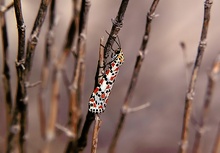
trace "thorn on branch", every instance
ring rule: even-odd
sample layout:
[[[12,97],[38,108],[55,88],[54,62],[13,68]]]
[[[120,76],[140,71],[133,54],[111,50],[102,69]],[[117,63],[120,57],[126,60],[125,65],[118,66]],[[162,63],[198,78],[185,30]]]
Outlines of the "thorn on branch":
[[[34,34],[30,37],[29,41],[32,45],[36,45],[38,42],[38,36],[35,34]]]
[[[213,2],[213,0],[208,0],[204,2],[205,4],[205,8],[210,8],[212,6]]]
[[[187,99],[192,100],[194,99],[195,93],[194,91],[189,91],[191,92],[187,93],[187,97],[186,95]]]
[[[149,12],[147,15],[147,17],[149,20],[153,20],[154,18],[159,17],[159,14],[154,13],[156,12],[152,13]]]
[[[15,61],[16,67],[20,67],[21,66],[24,71],[25,69],[25,65],[24,67],[25,61],[25,59],[21,59],[23,60],[17,61],[18,60]]]
[[[183,143],[183,141],[178,144],[181,146],[182,150],[186,150],[188,147],[188,141],[184,141]]]
[[[123,22],[121,21],[120,23],[117,19],[116,17],[116,19],[112,18],[111,21],[113,25],[119,28],[119,29],[123,27]]]
[[[17,28],[23,32],[25,31],[26,27],[26,25],[24,24],[20,25],[22,26],[18,25],[17,24]]]
[[[201,40],[199,44],[199,47],[204,48],[207,46],[207,41],[205,40]]]

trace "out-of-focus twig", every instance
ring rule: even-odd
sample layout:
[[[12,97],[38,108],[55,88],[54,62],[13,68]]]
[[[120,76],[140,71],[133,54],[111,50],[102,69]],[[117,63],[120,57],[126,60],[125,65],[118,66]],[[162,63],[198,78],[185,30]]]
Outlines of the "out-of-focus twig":
[[[181,143],[179,147],[179,153],[185,153],[187,152],[188,144],[188,140],[189,126],[191,115],[192,105],[193,99],[194,101],[195,90],[195,86],[198,74],[198,73],[202,60],[207,43],[206,41],[208,29],[209,22],[210,18],[210,14],[212,3],[213,3],[212,0],[206,0],[204,6],[204,12],[203,25],[200,40],[198,48],[197,55],[194,65],[188,88],[188,90],[185,97],[185,104],[182,129],[181,139]]]
[[[204,133],[205,129],[205,125],[209,111],[210,106],[213,95],[214,90],[216,82],[216,80],[220,70],[220,53],[215,60],[213,64],[212,68],[209,74],[208,75],[208,84],[207,86],[205,98],[200,121],[198,127],[199,125],[199,129],[196,131],[194,144],[193,147],[193,153],[199,153],[200,151],[200,144],[202,136]]]
[[[31,65],[33,58],[33,53],[35,49],[40,31],[42,25],[45,18],[46,14],[47,7],[50,1],[51,0],[42,0],[41,5],[39,9],[38,15],[36,18],[35,22],[29,41],[27,49],[26,60],[25,57],[25,27],[22,13],[21,4],[20,0],[14,0],[15,15],[16,15],[18,31],[18,52],[16,64],[18,80],[17,86],[16,103],[15,111],[14,111],[11,125],[11,129],[8,137],[9,145],[7,149],[8,153],[12,151],[15,145],[15,136],[18,132],[19,134],[19,148],[21,153],[26,152],[26,146],[25,146],[27,127],[27,113],[28,99],[26,90],[26,86],[25,82],[29,79],[29,74],[31,69]]]
[[[3,54],[3,58],[2,62],[3,68],[2,76],[2,80],[4,87],[4,96],[6,111],[6,124],[7,134],[5,135],[8,135],[10,123],[11,122],[12,112],[13,105],[12,100],[11,86],[10,79],[10,69],[8,63],[8,56],[9,48],[8,50],[9,44],[8,39],[7,26],[6,22],[5,11],[2,11],[0,14],[0,19],[1,33],[3,48],[2,50]],[[4,6],[5,0],[0,0],[0,5],[3,6]],[[13,7],[13,2],[12,5]]]
[[[218,126],[218,130],[216,136],[216,137],[213,148],[212,153],[219,153],[220,151],[220,122]]]
[[[190,62],[187,54],[187,51],[185,42],[181,41],[183,42],[180,42],[180,44],[183,54],[183,56],[185,67],[186,83],[187,85],[189,83],[189,79],[190,69],[192,67],[193,63],[191,60]]]
[[[81,118],[82,89],[84,84],[84,76],[85,66],[84,62],[85,58],[85,50],[87,35],[87,31],[88,17],[91,4],[91,0],[82,0],[79,19],[79,24],[78,39],[76,48],[76,52],[77,56],[76,57],[75,68],[73,72],[73,76],[70,87],[70,91],[69,112],[69,125],[72,132],[72,133],[76,135],[76,137],[69,141],[68,147],[71,143],[73,152],[78,152],[77,149],[77,143]]]
[[[26,125],[22,124],[24,121],[24,116],[23,116],[26,111],[26,105],[27,99],[25,83],[25,66],[24,68],[25,60],[24,58],[25,54],[25,26],[22,13],[21,2],[20,0],[14,0],[14,6],[16,19],[17,23],[18,33],[18,52],[16,61],[17,79],[17,87],[15,103],[15,109],[13,112],[12,120],[11,121],[10,128],[7,141],[8,145],[6,150],[10,153],[10,152],[14,152],[14,149],[16,149],[17,144],[21,153],[24,153],[26,148],[25,144],[25,140],[26,138],[24,130],[25,126]],[[15,138],[18,137],[18,139]]]
[[[63,70],[64,64],[68,56],[71,51],[72,46],[74,42],[76,42],[78,34],[77,30],[76,32],[77,27],[79,24],[79,14],[78,16],[81,6],[81,0],[73,0],[73,7],[72,20],[70,24],[69,29],[67,33],[67,35],[65,39],[65,43],[60,56],[58,56],[58,58],[54,63],[54,68],[52,76],[52,87],[50,105],[50,111],[48,119],[48,124],[46,138],[47,139],[50,141],[54,138],[55,134],[55,128],[58,109],[59,94],[60,86],[60,79],[62,75],[61,75]]]
[[[94,127],[92,141],[91,153],[96,153],[97,152],[98,140],[98,136],[102,121],[101,120],[99,116],[97,115],[96,114]]]
[[[109,36],[105,45],[104,58],[105,56],[104,63],[106,66],[108,56],[111,51],[111,49],[115,41],[115,39],[123,25],[123,21],[125,12],[128,4],[129,2],[129,0],[122,0],[120,7],[118,11],[118,13],[115,19],[112,19],[112,23],[113,23]]]
[[[120,118],[115,132],[108,151],[110,153],[114,153],[119,136],[123,127],[126,115],[128,111],[124,111],[127,109],[129,109],[129,103],[132,98],[137,81],[138,76],[144,59],[146,47],[148,43],[149,38],[151,29],[151,23],[153,19],[155,16],[155,11],[157,6],[159,2],[159,0],[154,0],[151,6],[150,10],[147,15],[146,25],[145,28],[145,32],[143,37],[141,47],[140,45],[139,55],[137,56],[136,63],[134,69],[129,87],[125,98],[124,103],[122,107]]]
[[[78,150],[82,151],[86,146],[87,144],[87,142],[89,130],[93,121],[95,120],[95,114],[88,111],[86,118],[86,120],[83,126],[82,132],[80,138],[78,140]],[[99,75],[100,77],[102,74],[104,62],[104,50],[103,46],[104,42],[104,38],[101,38],[100,41],[99,56],[99,60],[97,65],[97,69],[95,79],[94,89],[97,86],[100,79]]]
[[[44,94],[48,83],[49,71],[49,65],[51,61],[51,53],[53,52],[54,38],[54,31],[56,16],[56,0],[52,0],[51,3],[49,14],[49,24],[48,31],[46,37],[45,51],[43,65],[41,72],[41,80],[42,82],[40,86],[38,95],[39,105],[38,104],[39,111],[40,129],[42,138],[45,139],[46,125],[46,118],[44,108]]]
[[[66,136],[70,138],[72,138],[76,136],[67,128],[59,124],[56,124],[56,128],[63,132],[63,134],[64,132]]]
[[[4,1],[1,0],[0,9],[0,15],[1,13],[4,14],[6,12],[14,6],[14,2],[12,2],[6,6],[4,5]]]

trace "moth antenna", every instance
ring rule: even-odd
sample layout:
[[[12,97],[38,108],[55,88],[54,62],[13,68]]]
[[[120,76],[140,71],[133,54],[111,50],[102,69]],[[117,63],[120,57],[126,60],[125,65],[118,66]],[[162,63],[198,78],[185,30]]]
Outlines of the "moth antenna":
[[[121,49],[121,44],[119,38],[119,36],[117,34],[118,42],[115,40],[115,37],[111,36],[110,33],[105,30],[105,31],[109,36],[113,38],[114,42],[117,44],[120,49]],[[114,49],[111,50],[116,51]],[[111,47],[112,49],[112,46]]]

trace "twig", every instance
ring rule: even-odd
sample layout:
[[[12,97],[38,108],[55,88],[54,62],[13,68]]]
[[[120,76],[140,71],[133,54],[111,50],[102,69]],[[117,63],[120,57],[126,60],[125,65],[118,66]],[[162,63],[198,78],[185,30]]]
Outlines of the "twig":
[[[122,108],[128,108],[128,105],[133,96],[135,85],[136,87],[137,80],[144,58],[145,52],[148,42],[150,34],[151,28],[151,23],[153,19],[155,16],[155,11],[157,6],[159,2],[159,0],[154,0],[151,6],[150,10],[147,14],[147,18],[146,22],[145,31],[142,41],[142,43],[140,47],[139,54],[137,57],[136,62],[132,76],[132,77],[126,96]],[[126,115],[126,111],[122,111],[124,110],[122,109],[119,121],[110,146],[108,152],[110,153],[114,153],[119,136],[123,127]]]
[[[5,13],[0,13],[0,18],[1,32],[3,48],[2,53],[3,51],[3,58],[2,62],[3,68],[2,76],[2,80],[4,87],[4,96],[6,111],[6,123],[7,135],[9,134],[9,130],[8,132],[10,126],[12,114],[12,107],[13,109],[12,98],[11,88],[10,77],[10,69],[8,63],[8,52],[9,52],[8,48],[9,44],[8,39],[7,27]],[[0,5],[3,6],[5,2],[3,1],[5,0],[0,0]],[[13,7],[13,2],[12,5]]]
[[[216,82],[217,76],[220,70],[220,53],[217,58],[215,60],[213,64],[213,65],[212,69],[208,75],[208,84],[207,86],[205,98],[203,108],[199,125],[199,130],[196,131],[194,144],[193,147],[193,153],[199,153],[200,151],[200,144],[202,136],[205,133],[201,131],[204,131],[205,127],[205,125],[209,111],[210,106],[213,95],[214,90]]]
[[[16,145],[19,145],[19,149],[21,153],[25,152],[26,147],[25,144],[25,139],[26,139],[24,130],[25,131],[26,130],[24,124],[21,124],[25,122],[26,122],[25,117],[26,107],[26,103],[27,99],[26,94],[25,80],[24,65],[25,45],[25,27],[22,13],[21,2],[20,0],[14,0],[14,6],[16,19],[17,23],[18,33],[18,52],[16,61],[17,79],[17,85],[15,109],[13,112],[13,114],[10,126],[10,131],[8,135],[8,140],[7,144],[8,144],[7,148],[7,152],[14,152]],[[16,136],[18,136],[18,143],[17,141]]]
[[[102,121],[101,120],[99,116],[97,115],[96,114],[94,127],[92,141],[91,153],[96,153],[97,151],[98,140],[98,136]]]
[[[115,41],[114,39],[115,39],[123,25],[123,21],[125,12],[128,4],[129,0],[122,0],[118,13],[115,19],[112,19],[112,23],[113,23],[111,30],[111,31],[107,40],[104,51],[104,56],[105,58],[104,61],[105,66],[107,62],[107,56],[108,58],[110,51],[111,53],[111,49]]]
[[[190,62],[189,59],[187,55],[186,45],[185,42],[181,41],[183,42],[180,42],[180,44],[183,54],[183,56],[185,67],[186,83],[187,85],[189,82],[189,75],[190,71],[189,73],[191,67],[192,67],[193,64],[191,60]]]
[[[46,118],[44,108],[44,94],[47,86],[49,74],[49,67],[51,56],[51,52],[53,51],[54,39],[54,31],[56,15],[56,0],[52,0],[51,3],[49,15],[49,25],[47,34],[46,39],[45,51],[43,65],[41,73],[41,81],[42,81],[41,85],[39,89],[38,97],[39,103],[38,102],[40,125],[41,135],[43,139],[45,139],[46,125]]]
[[[34,83],[32,83],[26,82],[25,84],[26,88],[32,88],[37,86],[41,84],[42,81],[38,81]]]
[[[122,112],[125,114],[132,113],[139,111],[146,108],[150,106],[150,103],[148,102],[146,103],[141,105],[133,108],[125,107],[122,108]]]
[[[78,25],[79,27],[79,14],[81,6],[81,0],[73,0],[73,9],[72,20],[69,27],[65,41],[65,43],[62,51],[61,54],[55,63],[54,66],[52,82],[51,102],[50,106],[50,111],[49,115],[48,120],[49,121],[46,134],[46,138],[49,142],[48,141],[48,145],[50,145],[50,143],[54,137],[55,133],[55,128],[57,115],[58,101],[59,100],[60,80],[61,75],[64,65],[65,62],[69,54],[70,52],[71,54],[71,49],[74,41],[75,42],[76,42],[78,34],[78,31],[76,31],[77,27]],[[70,151],[72,149],[71,147]]]
[[[212,153],[219,153],[220,151],[220,124],[219,122],[218,129],[216,136],[215,142],[213,148]]]
[[[38,42],[38,39],[41,29],[42,26],[47,13],[47,9],[51,1],[52,0],[41,0],[41,2],[37,17],[36,17],[34,25],[30,36],[28,40],[27,47],[26,55],[25,66],[25,72],[26,80],[29,80],[29,78],[32,66],[34,53],[35,51],[36,46]]]
[[[14,2],[12,2],[6,6],[4,6],[4,2],[5,1],[1,0],[0,9],[0,15],[1,13],[4,14],[6,12],[14,6]]]
[[[60,130],[64,133],[65,133],[66,136],[72,138],[76,136],[67,128],[59,124],[56,124],[56,128]]]
[[[89,130],[93,121],[95,120],[95,114],[88,111],[87,114],[85,122],[83,126],[82,132],[80,138],[78,140],[78,150],[81,151],[86,147],[87,143],[88,136]],[[100,41],[99,56],[99,60],[97,65],[97,69],[95,79],[94,89],[98,84],[98,82],[100,78],[98,77],[101,75],[102,75],[103,66],[104,62],[104,50],[102,46],[103,46],[104,42],[104,38],[101,38]]]
[[[75,68],[73,72],[73,77],[71,82],[69,108],[69,125],[72,132],[76,135],[75,139],[71,139],[69,143],[73,144],[73,152],[77,152],[77,141],[79,130],[81,118],[81,116],[82,90],[84,82],[84,76],[85,66],[84,62],[85,56],[85,48],[87,36],[87,28],[89,11],[91,4],[90,0],[82,0],[80,16],[79,25],[78,24],[79,28],[78,35],[79,33],[78,40],[76,49],[77,54],[75,66]]]
[[[208,28],[210,17],[210,13],[212,4],[212,0],[206,0],[204,6],[204,15],[203,24],[200,41],[198,48],[197,56],[195,62],[194,66],[190,80],[189,87],[188,85],[188,90],[185,97],[185,107],[184,112],[182,129],[181,140],[181,144],[179,147],[179,153],[185,153],[187,152],[188,144],[188,140],[189,126],[191,115],[192,105],[193,99],[194,101],[195,90],[195,86],[198,74],[198,73],[202,60],[207,43],[206,40],[207,36]]]

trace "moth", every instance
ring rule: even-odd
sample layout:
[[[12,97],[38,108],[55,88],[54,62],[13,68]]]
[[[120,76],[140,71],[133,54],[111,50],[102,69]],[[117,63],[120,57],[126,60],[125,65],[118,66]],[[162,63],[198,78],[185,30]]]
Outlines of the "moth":
[[[115,81],[117,76],[119,72],[119,68],[124,62],[124,56],[123,52],[121,48],[119,48],[115,53],[114,58],[113,56],[111,63],[110,61],[109,66],[102,77],[97,86],[92,93],[89,100],[89,111],[93,113],[101,113],[105,111],[107,103],[108,103],[108,98],[110,94]]]

